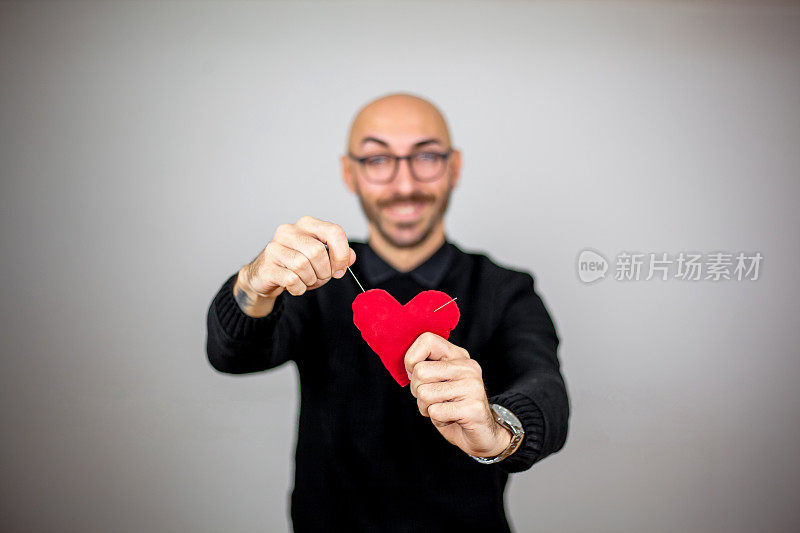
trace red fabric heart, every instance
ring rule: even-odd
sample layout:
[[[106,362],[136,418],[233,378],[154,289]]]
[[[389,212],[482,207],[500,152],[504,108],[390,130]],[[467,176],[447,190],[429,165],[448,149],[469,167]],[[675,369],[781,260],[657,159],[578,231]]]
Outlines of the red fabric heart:
[[[381,289],[372,289],[358,295],[352,305],[354,322],[366,342],[378,355],[384,365],[399,385],[404,386],[410,384],[404,364],[404,354],[422,332],[432,332],[446,339],[457,324],[460,318],[460,312],[455,301],[444,304],[453,299],[444,292],[432,290],[423,291],[406,304],[402,305],[386,291]],[[440,310],[433,311],[444,305]]]

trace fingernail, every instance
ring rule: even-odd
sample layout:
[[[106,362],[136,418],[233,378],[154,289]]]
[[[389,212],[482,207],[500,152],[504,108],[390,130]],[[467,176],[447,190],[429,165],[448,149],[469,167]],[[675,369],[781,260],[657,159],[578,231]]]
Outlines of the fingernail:
[[[334,273],[334,277],[338,279],[339,278],[340,278],[344,275],[345,271],[343,270],[339,270]]]
[[[412,378],[412,377],[411,373],[407,371],[407,375],[410,381]]]

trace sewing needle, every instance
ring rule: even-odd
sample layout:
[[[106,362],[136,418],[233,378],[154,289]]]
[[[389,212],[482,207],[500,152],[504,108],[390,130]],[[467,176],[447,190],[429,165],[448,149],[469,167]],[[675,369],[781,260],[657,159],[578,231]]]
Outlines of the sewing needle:
[[[362,292],[366,292],[365,290],[358,279],[352,271],[349,266],[347,268],[355,280]],[[327,244],[324,244],[326,250],[330,250]]]
[[[435,312],[452,302],[456,300],[458,298],[456,297],[454,298],[453,298],[449,301],[439,307],[432,312]]]
[[[362,292],[366,292],[361,284],[355,275],[352,271],[348,265],[348,270],[352,275],[359,287],[361,288]]]

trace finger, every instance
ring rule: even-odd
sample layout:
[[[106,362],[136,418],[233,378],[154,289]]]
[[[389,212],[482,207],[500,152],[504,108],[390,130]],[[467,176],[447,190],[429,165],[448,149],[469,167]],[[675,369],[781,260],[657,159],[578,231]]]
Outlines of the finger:
[[[273,276],[289,293],[295,296],[299,296],[306,292],[308,287],[298,275],[297,273],[284,267],[277,265],[273,267],[275,270]]]
[[[321,280],[328,280],[332,275],[332,270],[328,252],[326,245],[312,235],[307,233],[298,232],[295,238],[295,248],[308,258],[315,272],[317,278]]]
[[[285,268],[297,274],[298,276],[307,287],[315,284],[318,280],[315,270],[307,256],[296,249],[285,245],[277,241],[273,241],[267,246],[270,246],[270,253],[274,259],[276,264]]]
[[[356,255],[355,251],[351,248],[349,250],[349,256],[348,267],[352,265],[355,261],[356,259]],[[324,249],[328,250],[329,249],[327,244],[323,246],[326,248]]]
[[[469,359],[469,354],[466,350],[451,343],[440,336],[430,332],[425,332],[418,336],[406,352],[404,359],[405,368],[409,373],[413,373],[414,366],[418,363],[427,359],[436,360]]]
[[[309,287],[316,288],[325,284],[332,276],[333,271],[327,245],[310,233],[306,233],[295,225],[283,225],[280,227],[280,233],[276,232],[275,240],[281,242],[289,247],[297,250],[307,257],[308,257],[316,276],[320,281]],[[355,258],[355,252],[351,250],[351,265]]]
[[[481,366],[474,360],[471,359],[467,360],[441,361],[424,361],[417,364],[411,374],[410,390],[413,396],[418,397],[420,386],[425,384],[470,379],[483,383]]]
[[[349,266],[351,257],[348,241],[345,231],[339,225],[326,221],[321,220],[308,216],[303,216],[297,221],[297,226],[315,237],[328,246],[330,258],[331,267],[334,277],[340,278],[345,274],[345,269]]]
[[[479,421],[485,419],[485,409],[483,403],[477,400],[469,399],[455,401],[436,403],[428,406],[428,415],[434,423],[444,424],[451,423],[462,423],[472,421]]]
[[[290,249],[295,250],[308,258],[316,277],[322,279],[330,278],[330,266],[327,251],[322,243],[312,235],[303,231],[295,225],[289,224],[280,224],[277,229],[272,242],[278,243]]]
[[[456,401],[470,397],[478,388],[472,380],[458,380],[456,381],[450,381],[422,384],[417,391],[417,403],[420,411],[423,416],[428,416],[427,410],[429,406],[436,403]]]

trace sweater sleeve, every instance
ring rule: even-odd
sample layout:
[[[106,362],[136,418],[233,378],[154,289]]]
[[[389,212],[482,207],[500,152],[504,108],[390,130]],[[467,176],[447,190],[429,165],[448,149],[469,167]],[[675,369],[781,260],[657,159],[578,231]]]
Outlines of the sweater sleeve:
[[[289,301],[290,297],[284,292],[277,297],[272,311],[266,316],[257,318],[251,317],[243,312],[234,298],[233,287],[237,278],[238,272],[226,280],[210,305],[207,315],[207,334],[206,351],[209,362],[217,370],[224,373],[240,374],[264,371],[280,365],[295,357],[299,350],[298,342],[302,337],[301,329],[303,321],[298,312],[296,301]]]
[[[511,411],[520,421],[525,432],[522,443],[515,453],[494,465],[509,473],[520,472],[531,468],[533,464],[562,448],[566,440],[570,407],[565,384],[561,374],[557,351],[559,340],[552,321],[540,297],[535,291],[533,278],[529,273],[516,273],[513,280],[508,283],[508,289],[498,299],[502,315],[493,343],[496,350],[492,384],[488,401],[501,405]]]

